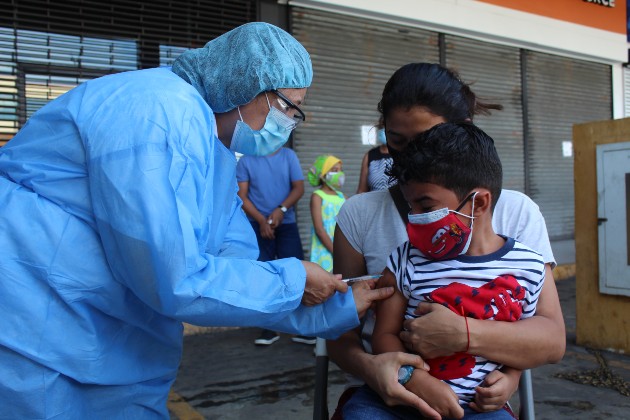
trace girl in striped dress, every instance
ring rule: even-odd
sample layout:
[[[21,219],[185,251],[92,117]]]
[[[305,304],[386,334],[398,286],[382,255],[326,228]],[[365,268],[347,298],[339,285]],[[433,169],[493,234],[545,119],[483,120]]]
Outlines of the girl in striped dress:
[[[323,155],[318,157],[309,171],[308,176],[309,183],[313,186],[318,187],[312,194],[310,204],[311,214],[313,223],[311,231],[311,244],[310,261],[318,264],[327,271],[332,271],[332,261],[333,239],[337,215],[346,198],[340,189],[343,185],[345,178],[342,168],[342,163],[340,159],[331,155]]]

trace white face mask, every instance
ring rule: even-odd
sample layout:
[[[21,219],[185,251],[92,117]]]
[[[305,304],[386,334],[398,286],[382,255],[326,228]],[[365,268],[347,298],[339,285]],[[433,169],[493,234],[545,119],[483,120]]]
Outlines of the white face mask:
[[[334,189],[336,189],[340,188],[344,185],[345,179],[345,175],[343,171],[335,172],[330,171],[326,174],[324,179],[327,184]]]
[[[241,120],[237,121],[230,145],[230,150],[246,155],[257,156],[263,156],[271,154],[281,148],[287,141],[292,131],[298,124],[293,119],[287,116],[275,107],[271,107],[267,97],[267,101],[270,109],[267,115],[264,126],[261,130],[253,130],[249,125],[244,122],[240,111],[240,107],[237,107]]]

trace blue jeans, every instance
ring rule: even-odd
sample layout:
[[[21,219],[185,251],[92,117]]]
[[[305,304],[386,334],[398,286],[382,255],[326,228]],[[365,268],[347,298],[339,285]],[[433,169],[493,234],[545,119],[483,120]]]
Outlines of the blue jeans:
[[[343,420],[417,420],[422,418],[420,414],[416,409],[406,406],[398,406],[390,407],[385,404],[378,394],[365,385],[357,390],[343,408]],[[500,410],[480,413],[475,411],[467,406],[464,406],[464,415],[463,419],[480,420],[500,420],[504,419],[515,420],[506,410]]]
[[[280,224],[274,231],[275,239],[270,240],[261,237],[260,232],[260,227],[257,222],[251,221],[252,226],[256,234],[260,252],[258,261],[270,261],[278,259],[293,257],[303,260],[304,256],[297,223]]]

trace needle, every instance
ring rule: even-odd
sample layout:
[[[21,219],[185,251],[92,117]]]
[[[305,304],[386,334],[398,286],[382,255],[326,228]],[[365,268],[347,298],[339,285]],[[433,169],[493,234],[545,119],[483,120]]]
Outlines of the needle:
[[[367,275],[356,277],[341,280],[344,282],[349,283],[353,283],[358,281],[362,281],[379,279],[382,275],[383,274],[379,274],[375,275]]]

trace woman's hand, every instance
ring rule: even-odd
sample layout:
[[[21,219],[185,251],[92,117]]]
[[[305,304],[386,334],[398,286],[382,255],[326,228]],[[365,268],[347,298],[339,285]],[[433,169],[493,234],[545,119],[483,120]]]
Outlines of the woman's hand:
[[[426,359],[448,356],[460,351],[465,351],[468,339],[465,319],[439,303],[420,303],[415,312],[420,317],[404,321],[404,330],[400,334],[400,338],[409,351],[419,354]]]
[[[506,367],[503,372],[499,370],[495,370],[488,375],[485,380],[483,386],[476,387],[475,401],[469,404],[472,409],[480,412],[495,411],[503,408],[509,399],[514,393],[518,387],[521,371],[519,370]]]
[[[426,371],[414,371],[411,379],[406,385],[407,389],[417,395],[439,414],[438,419],[444,418],[455,419],[459,419],[463,417],[464,413],[463,409],[459,404],[459,397],[447,383],[432,376]]]
[[[372,356],[365,372],[364,377],[369,387],[380,395],[384,402],[389,406],[402,405],[410,406],[416,408],[425,418],[438,420],[442,417],[423,400],[415,394],[411,392],[398,382],[398,371],[402,365],[413,365],[416,369],[425,370],[429,368],[419,356],[401,352],[391,352]]]

